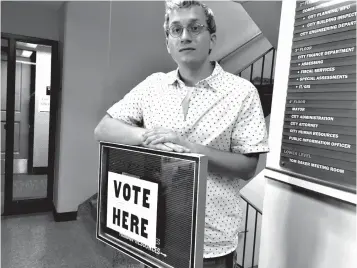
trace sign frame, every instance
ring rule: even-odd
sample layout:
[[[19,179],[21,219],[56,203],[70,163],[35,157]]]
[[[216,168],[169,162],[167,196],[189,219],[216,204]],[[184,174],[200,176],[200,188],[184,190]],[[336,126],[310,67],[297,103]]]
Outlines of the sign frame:
[[[288,92],[288,88],[291,83],[289,80],[291,69],[291,57],[295,47],[293,42],[294,36],[294,30],[296,15],[296,9],[298,1],[284,1],[282,5],[280,30],[279,31],[279,49],[277,55],[275,74],[279,74],[275,79],[272,103],[272,108],[270,117],[269,138],[269,144],[271,149],[267,156],[267,161],[265,175],[267,178],[280,181],[331,196],[341,200],[356,204],[356,188],[345,187],[341,185],[331,183],[318,178],[298,173],[288,169],[281,165],[281,156],[283,132],[285,121],[285,112],[288,96],[292,94]],[[306,90],[299,92],[308,92]]]
[[[107,215],[102,210],[102,204],[104,200],[101,193],[105,190],[103,186],[103,181],[109,177],[107,175],[108,171],[107,159],[108,149],[118,149],[147,154],[156,155],[187,160],[195,162],[194,177],[194,193],[192,205],[192,221],[190,243],[191,247],[190,254],[189,268],[201,268],[203,264],[203,247],[204,235],[205,213],[206,189],[206,184],[208,160],[207,156],[190,153],[182,153],[168,152],[146,148],[144,147],[104,142],[99,142],[99,153],[100,163],[99,168],[97,217],[96,228],[96,238],[102,242],[135,259],[148,267],[157,268],[170,268],[174,267],[150,255],[143,251],[138,247],[133,246],[104,232],[101,221],[102,217]]]

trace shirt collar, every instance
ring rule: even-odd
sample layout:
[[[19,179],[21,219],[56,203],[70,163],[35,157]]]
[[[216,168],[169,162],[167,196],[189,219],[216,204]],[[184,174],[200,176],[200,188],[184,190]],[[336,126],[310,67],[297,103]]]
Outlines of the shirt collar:
[[[208,83],[209,88],[213,90],[214,92],[217,89],[213,88],[213,83],[215,79],[216,78],[224,73],[224,72],[223,68],[219,65],[219,63],[215,61],[214,63],[215,65],[214,69],[211,75],[208,77],[200,81],[198,84],[207,85]],[[179,74],[179,68],[177,68],[177,69],[167,74],[167,83],[170,85],[175,85],[176,83],[184,85],[182,84],[184,84],[182,80],[180,79]]]

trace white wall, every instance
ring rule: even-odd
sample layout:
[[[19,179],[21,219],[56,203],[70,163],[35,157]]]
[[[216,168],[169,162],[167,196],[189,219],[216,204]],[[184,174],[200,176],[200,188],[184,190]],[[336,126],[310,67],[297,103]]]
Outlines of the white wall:
[[[7,1],[1,1],[1,30],[2,32],[35,37],[55,40],[59,40],[59,20],[58,13],[54,10],[49,9],[40,5],[33,5],[27,2]]]
[[[277,48],[279,32],[280,20],[281,9],[282,1],[242,1],[242,6],[257,25],[264,35],[275,48]]]
[[[60,38],[64,40],[63,53],[63,76],[61,98],[59,110],[59,125],[57,131],[58,138],[56,148],[58,154],[58,163],[56,163],[56,169],[54,204],[58,213],[77,210],[79,204],[83,202],[97,191],[98,171],[98,146],[94,139],[93,131],[96,125],[104,114],[104,105],[108,106],[108,103],[103,103],[103,97],[114,93],[107,92],[104,95],[104,83],[105,72],[109,70],[107,64],[108,56],[109,18],[109,2],[68,2],[64,8],[65,16],[63,31]]]
[[[356,235],[356,206],[341,201],[327,196],[308,191],[298,187],[271,180],[266,182],[263,212],[262,231],[260,254],[259,268],[268,268],[272,267],[279,268],[334,268],[338,267],[349,268],[357,267],[356,248],[357,250]]]
[[[50,98],[50,96],[46,96],[46,87],[51,85],[51,47],[39,46],[36,53],[36,66],[35,89],[35,100],[34,123],[33,166],[36,167],[48,167],[48,152],[49,130],[49,111],[40,111],[40,103],[43,97],[47,97]]]
[[[211,60],[219,60],[231,52],[241,45],[250,40],[257,34],[260,33],[260,30],[254,21],[250,17],[241,4],[239,4],[229,0],[222,0],[220,1],[202,1],[206,4],[211,8],[214,14],[217,27],[217,39],[216,48],[212,51],[211,56]]]
[[[63,72],[63,54],[65,35],[65,25],[67,10],[67,3],[64,3],[58,11],[59,15],[59,46],[60,76],[61,78],[59,87],[60,91],[58,95],[57,104],[56,133],[59,133],[62,128],[62,98],[63,76],[62,78]],[[61,142],[60,144],[61,136],[56,134],[56,138],[55,145],[56,149],[55,153],[54,174],[54,184],[53,201],[56,208],[58,207],[58,198],[59,194],[58,192],[59,188],[58,185],[60,166],[60,152]]]

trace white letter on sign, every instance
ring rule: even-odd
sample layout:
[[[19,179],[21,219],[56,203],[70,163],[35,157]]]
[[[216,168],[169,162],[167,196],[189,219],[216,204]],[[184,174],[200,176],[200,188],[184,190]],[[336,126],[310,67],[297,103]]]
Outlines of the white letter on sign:
[[[157,211],[158,197],[158,184],[122,174],[108,172],[108,184],[107,207],[107,227],[112,229],[127,237],[153,248],[156,248]]]

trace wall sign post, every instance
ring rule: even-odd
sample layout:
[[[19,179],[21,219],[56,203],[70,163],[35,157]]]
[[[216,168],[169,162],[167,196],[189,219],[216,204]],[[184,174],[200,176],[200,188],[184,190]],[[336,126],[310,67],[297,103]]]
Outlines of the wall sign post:
[[[337,185],[346,190],[355,191],[356,187],[356,31],[356,3],[330,1],[324,2],[312,1],[296,2],[295,22],[286,103],[280,165],[286,169],[302,174],[317,178],[331,186]]]
[[[150,267],[201,268],[203,260],[203,243],[207,166],[207,157],[203,155],[171,153],[140,147],[106,143],[100,143],[100,160],[98,201],[97,234],[98,239]]]

